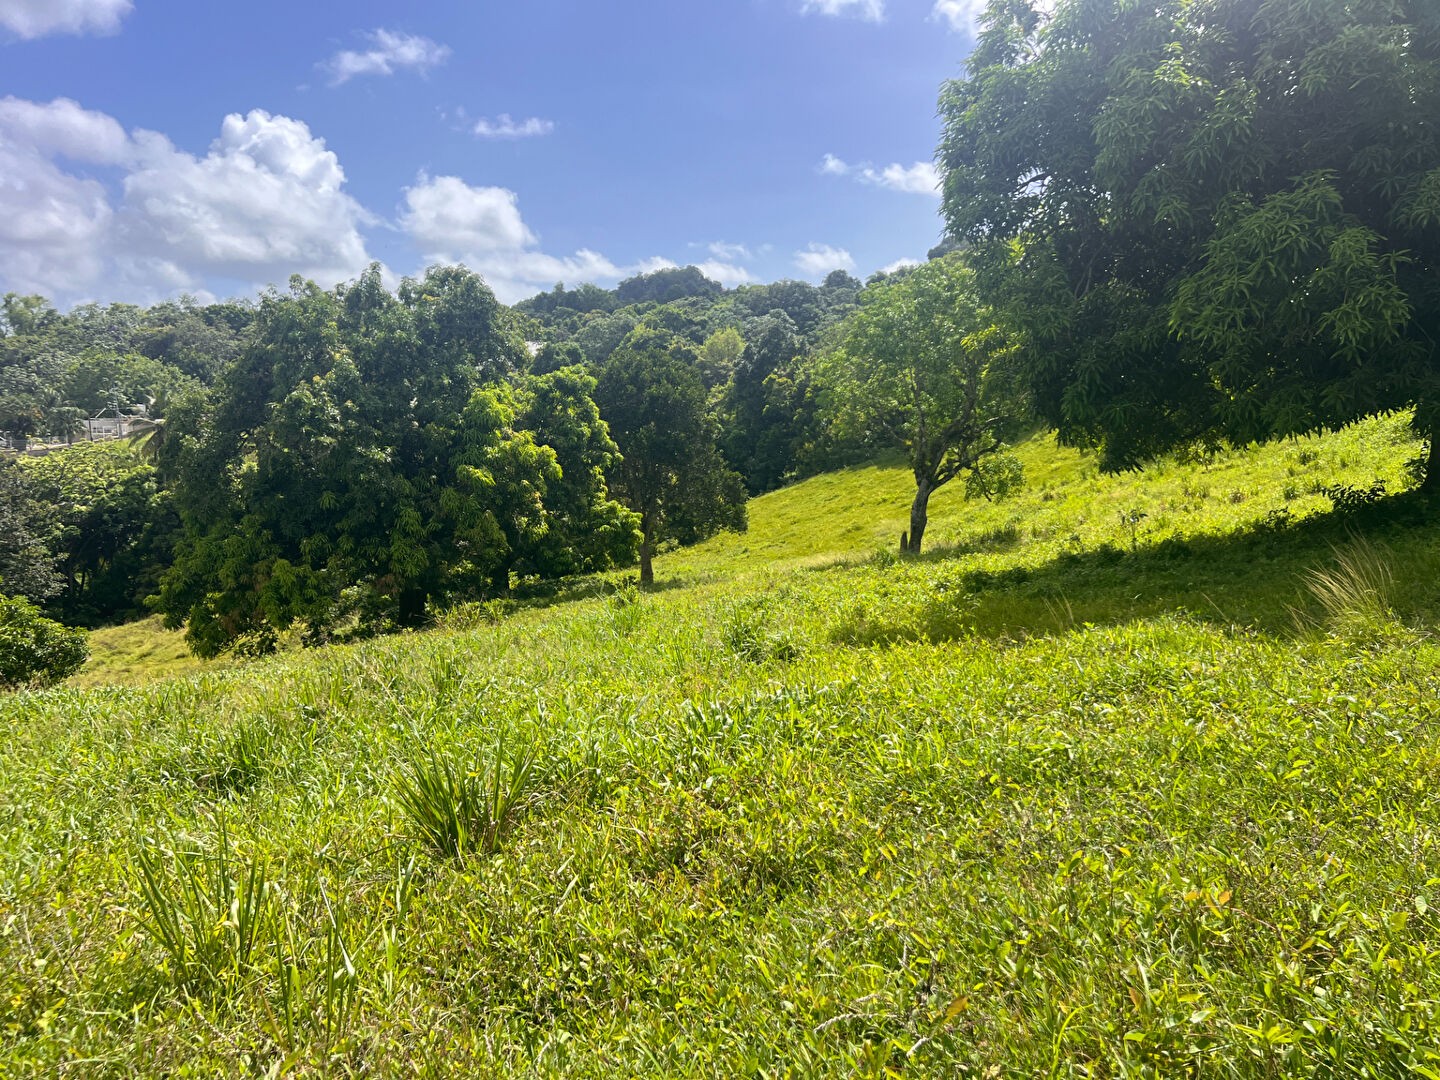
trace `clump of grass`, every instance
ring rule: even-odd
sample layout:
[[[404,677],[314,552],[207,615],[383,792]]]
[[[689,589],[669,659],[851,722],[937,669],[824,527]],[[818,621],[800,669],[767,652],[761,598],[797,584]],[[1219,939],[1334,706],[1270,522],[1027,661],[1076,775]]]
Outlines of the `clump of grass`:
[[[194,845],[166,849],[148,840],[141,843],[131,862],[141,906],[140,925],[166,954],[171,975],[177,983],[189,987],[217,988],[246,973],[272,918],[270,886],[264,862],[258,858],[237,858],[231,850],[229,834],[222,820],[219,839],[212,852]]]
[[[1393,616],[1390,600],[1394,578],[1387,552],[1379,544],[1357,537],[1342,547],[1334,547],[1334,561],[1330,565],[1313,568],[1305,572],[1303,579],[1308,590],[1325,612],[1325,623],[1338,630],[1373,627],[1391,620]]]
[[[194,745],[168,755],[158,766],[161,781],[186,783],[207,794],[222,797],[241,794],[255,787],[271,771],[278,756],[277,733],[260,719],[254,719],[228,730],[202,732]]]
[[[720,621],[720,639],[725,648],[739,658],[758,663],[773,659],[787,662],[796,659],[802,652],[790,630],[773,628],[775,616],[770,598],[762,596],[747,598],[731,604],[725,609]]]
[[[448,757],[431,749],[413,754],[396,782],[396,802],[414,830],[414,836],[447,857],[459,857],[469,853],[494,854],[520,806],[530,796],[536,761],[533,748],[507,749],[503,734],[496,741],[489,755],[469,767],[459,766]]]
[[[488,600],[463,602],[435,612],[432,617],[434,626],[439,629],[455,632],[464,632],[501,623],[514,614],[520,608],[516,601],[506,598],[497,598]]]

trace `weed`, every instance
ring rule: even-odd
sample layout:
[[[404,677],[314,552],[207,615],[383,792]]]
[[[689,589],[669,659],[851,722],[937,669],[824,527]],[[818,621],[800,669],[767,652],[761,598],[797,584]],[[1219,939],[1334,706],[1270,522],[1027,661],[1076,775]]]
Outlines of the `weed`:
[[[790,631],[772,627],[776,617],[773,604],[769,597],[761,596],[738,601],[727,606],[720,619],[720,639],[725,649],[738,657],[753,662],[762,662],[770,660],[791,661],[800,655],[801,649]]]
[[[165,952],[173,978],[182,985],[218,988],[249,971],[257,943],[267,930],[270,918],[270,890],[264,863],[257,857],[238,859],[232,851],[227,827],[222,817],[218,839],[211,852],[192,844],[165,849],[151,841],[141,841],[132,855],[131,867],[142,910],[140,925]]]
[[[412,754],[395,782],[395,799],[414,831],[414,835],[444,856],[456,857],[475,852],[485,856],[495,853],[515,814],[531,793],[530,784],[536,760],[533,748],[507,749],[503,733],[497,737],[489,756],[468,768],[457,766],[451,759],[432,750]]]
[[[1344,546],[1333,549],[1333,562],[1329,566],[1313,568],[1305,573],[1303,579],[1310,593],[1320,605],[1330,626],[1341,630],[1375,626],[1393,618],[1389,598],[1394,584],[1389,555],[1381,545],[1356,537]]]

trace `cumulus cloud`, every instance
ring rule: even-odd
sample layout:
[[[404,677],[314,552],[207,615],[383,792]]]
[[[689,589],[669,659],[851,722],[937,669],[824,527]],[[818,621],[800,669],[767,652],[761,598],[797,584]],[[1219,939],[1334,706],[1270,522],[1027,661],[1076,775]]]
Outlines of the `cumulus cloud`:
[[[463,263],[481,274],[502,302],[511,303],[563,281],[570,283],[615,281],[628,276],[674,266],[673,262],[659,257],[621,266],[598,252],[583,248],[568,256],[556,256],[540,250],[538,238],[522,220],[516,193],[504,188],[471,185],[454,176],[431,177],[422,173],[414,185],[406,189],[399,224],[420,250],[425,263]]]
[[[830,16],[852,16],[874,22],[881,22],[884,16],[885,0],[803,0],[801,9],[803,13],[817,13]]]
[[[513,139],[545,136],[551,134],[555,127],[554,122],[536,117],[528,118],[522,121],[516,121],[508,114],[503,113],[493,120],[485,117],[480,118],[473,126],[472,131],[474,135],[484,138]]]
[[[248,285],[265,285],[299,273],[328,285],[357,274],[369,262],[360,228],[372,219],[344,189],[345,175],[334,153],[303,122],[257,110],[225,117],[219,136],[202,156],[180,150],[161,134],[142,130],[127,133],[115,119],[65,99],[44,103],[0,98],[0,290],[36,291],[64,299],[83,296],[102,284],[109,294],[141,298],[166,290],[201,290],[208,279],[225,278]]]
[[[918,162],[908,167],[895,163],[878,169],[868,163],[852,165],[832,154],[825,154],[818,169],[823,175],[851,176],[863,183],[886,188],[898,192],[939,197],[940,181],[938,171],[932,163]]]
[[[132,0],[0,0],[0,26],[21,39],[31,39],[59,33],[80,34],[109,34],[118,31],[121,21],[133,8]]]
[[[702,261],[696,265],[706,277],[727,287],[733,287],[744,284],[752,283],[757,280],[746,267],[717,259]]]
[[[296,272],[327,286],[357,274],[369,261],[359,228],[373,219],[344,189],[345,175],[335,154],[300,121],[255,110],[244,116],[226,116],[219,136],[202,158],[176,149],[163,137],[141,133],[136,135],[141,161],[123,180],[125,197],[117,225],[120,248],[130,257],[161,261],[186,276],[217,275],[247,281],[274,282]]]
[[[921,265],[921,261],[911,258],[903,257],[881,268],[880,272],[886,274],[891,274],[903,269],[914,267]]]
[[[806,249],[796,252],[794,258],[794,265],[808,277],[819,277],[837,269],[853,272],[856,267],[855,260],[847,250],[826,244],[812,242]]]
[[[363,50],[342,50],[319,66],[329,75],[331,86],[338,86],[355,77],[368,75],[389,76],[402,69],[412,69],[422,73],[445,62],[451,54],[450,48],[427,38],[383,29],[378,29],[365,35],[370,43],[370,48]]]

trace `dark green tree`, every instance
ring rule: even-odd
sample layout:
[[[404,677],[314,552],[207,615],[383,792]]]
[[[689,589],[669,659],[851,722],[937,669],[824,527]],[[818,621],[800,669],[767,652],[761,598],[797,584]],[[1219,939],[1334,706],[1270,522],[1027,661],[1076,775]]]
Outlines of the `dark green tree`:
[[[142,460],[128,442],[79,443],[41,457],[23,459],[19,465],[30,498],[45,508],[44,544],[55,560],[61,587],[46,607],[71,623],[97,624],[143,610],[142,601],[157,585],[159,574],[170,559],[179,524],[169,495],[158,488],[155,468]],[[23,592],[6,582],[5,592]]]
[[[640,517],[642,539],[639,550],[641,584],[654,584],[652,559],[659,545],[668,539],[690,544],[726,528],[743,530],[747,521],[743,480],[726,465],[718,449],[716,426],[706,407],[706,393],[693,348],[663,331],[640,328],[609,359],[601,371],[596,389],[596,401],[623,458],[610,474],[611,490]]]
[[[942,92],[944,209],[951,240],[973,244],[989,298],[1026,332],[1027,366],[1037,408],[1070,443],[1103,446],[1107,467],[1127,467],[1189,440],[1249,440],[1336,427],[1380,410],[1411,409],[1432,450],[1426,485],[1440,482],[1440,128],[1440,6],[1428,0],[1166,0],[1143,6],[1112,0],[1059,0],[1051,17],[1029,0],[994,0],[966,76]]]
[[[78,671],[89,657],[89,649],[85,634],[44,617],[38,607],[22,598],[0,595],[0,690],[31,686],[49,686],[61,681]]]
[[[27,481],[25,473],[17,462],[0,458],[0,589],[6,594],[40,602],[61,592],[62,581],[56,565],[59,558],[44,541],[53,528],[54,509],[38,498]]]

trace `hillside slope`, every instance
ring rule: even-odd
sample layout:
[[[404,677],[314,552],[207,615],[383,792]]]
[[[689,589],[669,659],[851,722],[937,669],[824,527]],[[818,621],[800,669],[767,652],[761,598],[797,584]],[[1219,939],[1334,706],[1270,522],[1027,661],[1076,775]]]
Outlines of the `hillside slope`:
[[[0,763],[0,1074],[87,1074],[638,1076],[1426,1075],[1440,1069],[1435,784],[1440,655],[1432,630],[1440,599],[1431,509],[1410,494],[1377,501],[1362,494],[1378,480],[1399,491],[1409,447],[1399,420],[1378,420],[1344,433],[1120,477],[1097,477],[1083,457],[1036,442],[1023,447],[1032,488],[1000,505],[937,500],[934,555],[900,562],[891,554],[909,502],[904,470],[873,468],[818,478],[754,501],[751,531],[664,557],[654,593],[613,582],[536,608],[492,606],[441,629],[122,689],[65,689],[7,699],[11,741]],[[1321,485],[1357,508],[1337,516]]]

